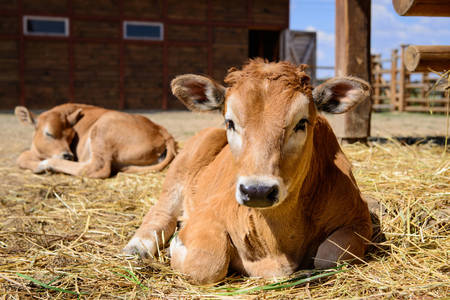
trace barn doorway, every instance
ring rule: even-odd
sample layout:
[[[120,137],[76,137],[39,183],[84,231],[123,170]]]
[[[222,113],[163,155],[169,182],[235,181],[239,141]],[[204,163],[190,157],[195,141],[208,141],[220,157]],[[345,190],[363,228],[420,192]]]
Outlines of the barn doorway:
[[[264,58],[270,61],[279,61],[279,45],[280,31],[264,30],[249,30],[249,37],[248,54],[249,58],[253,58],[260,57]]]

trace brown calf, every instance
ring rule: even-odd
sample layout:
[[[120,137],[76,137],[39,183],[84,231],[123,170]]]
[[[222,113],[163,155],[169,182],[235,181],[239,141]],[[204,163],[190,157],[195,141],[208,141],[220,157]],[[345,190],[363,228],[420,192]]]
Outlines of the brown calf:
[[[127,254],[155,255],[157,245],[164,245],[174,232],[178,220],[182,221],[181,231],[170,243],[171,263],[174,268],[188,275],[196,283],[221,281],[230,269],[252,276],[270,277],[287,275],[302,267],[326,268],[336,265],[337,261],[359,259],[365,254],[365,240],[370,239],[372,230],[367,205],[362,199],[351,170],[351,165],[344,155],[330,126],[324,117],[318,114],[318,110],[339,113],[349,110],[369,95],[369,85],[364,81],[349,77],[331,79],[313,90],[302,66],[296,67],[287,62],[267,63],[254,59],[241,70],[231,70],[226,78],[227,88],[205,77],[194,75],[178,76],[172,83],[172,92],[192,110],[221,110],[225,118],[226,129],[205,129],[190,140],[169,169],[160,200],[146,215],[142,224],[124,250]]]
[[[35,130],[31,148],[20,155],[16,163],[22,168],[29,169],[36,173],[40,173],[46,170],[81,176],[96,178],[106,178],[116,171],[134,173],[150,171],[159,171],[169,164],[176,154],[176,143],[166,129],[139,115],[133,115],[125,113],[88,105],[69,103],[57,106],[43,113],[37,118],[25,107],[20,106],[15,108],[15,113],[19,120],[33,126]]]

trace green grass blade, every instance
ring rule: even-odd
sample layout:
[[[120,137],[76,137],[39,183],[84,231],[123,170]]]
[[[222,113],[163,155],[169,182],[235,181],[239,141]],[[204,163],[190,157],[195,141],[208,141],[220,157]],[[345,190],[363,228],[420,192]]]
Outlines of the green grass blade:
[[[132,271],[122,267],[119,269],[121,269],[127,272],[130,276],[128,276],[124,274],[112,271],[115,274],[122,277],[139,286],[142,290],[147,291],[148,291],[148,287],[144,286],[142,283]]]
[[[263,286],[259,286],[240,290],[229,292],[220,293],[217,295],[226,296],[233,296],[250,293],[259,291],[264,290],[271,290],[282,289],[291,287],[309,282],[322,278],[334,275],[340,273],[347,271],[345,270],[334,270],[336,271],[324,272],[312,276],[306,277],[299,277],[278,282],[270,284]]]
[[[68,293],[68,294],[80,296],[80,294],[80,293],[56,287],[50,285],[42,282],[32,277],[20,273],[16,273],[17,276],[21,277],[30,281],[44,288],[48,289],[53,290],[64,293]],[[81,293],[81,294],[85,294],[86,293]]]
[[[66,275],[64,274],[59,276],[58,276],[53,279],[46,284],[49,285],[50,285],[56,281],[64,277]]]

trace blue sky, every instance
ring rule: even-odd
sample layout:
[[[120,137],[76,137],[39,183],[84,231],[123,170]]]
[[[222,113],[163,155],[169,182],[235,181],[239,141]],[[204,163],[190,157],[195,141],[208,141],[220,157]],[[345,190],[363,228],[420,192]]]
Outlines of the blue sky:
[[[385,58],[390,57],[391,50],[395,48],[400,48],[400,44],[407,44],[430,45],[437,44],[446,45],[450,45],[450,18],[412,17],[400,17],[393,8],[392,4],[392,0],[372,0],[372,13],[371,50],[372,54],[379,53]],[[311,30],[318,32],[317,62],[318,66],[334,66],[335,20],[335,0],[291,0],[290,6],[291,10],[290,17],[290,29],[295,30]],[[318,70],[318,78],[332,75],[333,71]]]

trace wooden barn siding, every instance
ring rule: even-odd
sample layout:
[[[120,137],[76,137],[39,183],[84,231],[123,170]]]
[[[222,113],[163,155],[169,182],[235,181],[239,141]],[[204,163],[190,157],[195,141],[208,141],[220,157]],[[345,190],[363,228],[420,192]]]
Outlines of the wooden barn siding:
[[[67,12],[68,5],[68,1],[66,0],[22,0],[23,9],[26,11],[31,11],[44,14],[63,14]]]
[[[161,109],[161,103],[163,95],[162,59],[163,53],[162,45],[147,46],[149,45],[125,45],[125,58],[126,62],[125,73],[125,107],[139,109]]]
[[[56,41],[32,41],[25,41],[24,51],[25,61],[24,79],[26,88],[26,102],[28,107],[33,108],[41,108],[44,101],[46,107],[50,107],[62,103],[69,98],[69,82],[68,49],[68,43],[66,40]]]
[[[81,43],[75,45],[74,51],[76,64],[74,77],[75,81],[75,100],[78,101],[108,108],[119,108],[119,46],[107,43]]]
[[[4,70],[0,76],[0,109],[10,109],[21,103],[31,107],[45,109],[68,100],[84,102],[118,109],[129,108],[158,109],[162,108],[175,109],[185,108],[170,93],[169,82],[177,75],[190,72],[210,75],[222,82],[228,68],[242,65],[248,58],[248,29],[280,30],[288,27],[289,13],[289,0],[183,0],[95,0],[0,0],[0,60]],[[32,37],[22,35],[22,15],[40,15],[70,17],[70,38]],[[135,41],[122,39],[122,20],[137,20],[164,23],[164,41]]]
[[[0,35],[9,35],[18,32],[19,28],[18,24],[17,17],[3,16],[1,17],[0,18]]]
[[[127,0],[123,2],[123,13],[125,17],[130,18],[140,18],[157,19],[162,18],[163,0]]]
[[[0,7],[1,9],[10,10],[16,10],[18,8],[19,4],[18,5],[19,0],[0,0]]]
[[[0,64],[1,68],[0,75],[0,108],[5,108],[9,109],[19,104],[18,102],[20,94],[19,85],[19,50],[18,51],[19,46],[17,41],[13,40],[0,40]]]

